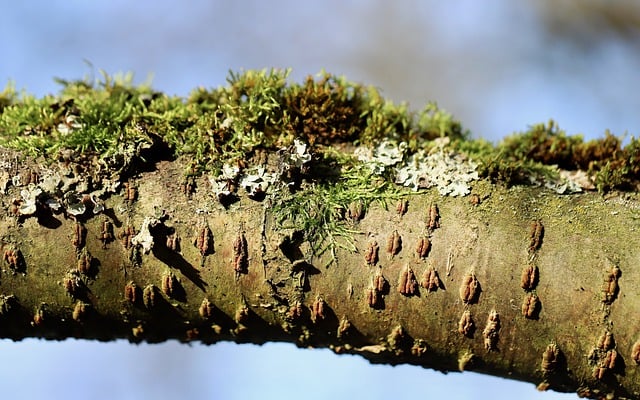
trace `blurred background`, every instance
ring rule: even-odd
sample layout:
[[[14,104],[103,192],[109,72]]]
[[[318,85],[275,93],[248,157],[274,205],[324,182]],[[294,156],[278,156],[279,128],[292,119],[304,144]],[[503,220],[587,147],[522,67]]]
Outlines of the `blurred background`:
[[[134,71],[138,83],[152,75],[153,88],[185,97],[192,88],[223,86],[229,70],[293,67],[292,79],[298,81],[323,69],[354,81],[377,86],[387,98],[408,102],[416,110],[432,99],[455,116],[474,136],[495,140],[553,117],[568,133],[595,139],[609,129],[616,135],[637,135],[640,124],[640,2],[617,0],[493,0],[425,1],[341,0],[313,1],[123,1],[0,1],[0,85],[13,80],[17,88],[39,96],[59,91],[52,77],[78,79],[102,69],[109,73]],[[211,347],[173,343],[145,345],[75,341],[55,342],[27,340],[20,343],[0,341],[0,384],[7,399],[77,398],[107,399],[178,398],[249,399],[290,399],[365,398],[372,400],[401,395],[422,398],[493,399],[574,399],[578,396],[536,392],[535,386],[471,373],[445,375],[416,367],[372,366],[358,357],[334,355],[327,350],[301,350],[286,344],[258,346],[223,343]]]

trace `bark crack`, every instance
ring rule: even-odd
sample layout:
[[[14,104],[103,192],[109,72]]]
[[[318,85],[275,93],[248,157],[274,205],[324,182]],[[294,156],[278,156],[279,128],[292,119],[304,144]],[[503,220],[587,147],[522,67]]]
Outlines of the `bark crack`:
[[[270,201],[264,205],[262,212],[261,231],[261,256],[263,267],[264,280],[267,280],[267,208],[270,207]]]

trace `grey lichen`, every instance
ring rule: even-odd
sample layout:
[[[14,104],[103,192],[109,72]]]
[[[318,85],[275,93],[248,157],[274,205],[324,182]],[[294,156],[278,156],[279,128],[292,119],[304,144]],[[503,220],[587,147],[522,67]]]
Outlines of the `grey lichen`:
[[[449,148],[450,139],[447,137],[433,140],[435,146],[429,151],[422,149],[408,156],[408,146],[406,142],[395,142],[387,140],[382,141],[376,149],[358,148],[355,153],[359,160],[367,164],[374,174],[381,175],[388,171],[392,173],[396,184],[411,188],[415,191],[435,187],[442,196],[463,196],[470,193],[470,182],[479,179],[477,169],[478,165],[461,153],[457,153]]]
[[[449,150],[443,146],[430,153],[421,150],[412,155],[404,166],[397,168],[395,183],[410,187],[414,190],[425,189],[436,187],[439,193],[444,196],[464,196],[470,193],[470,182],[479,179],[477,164],[462,155]]]

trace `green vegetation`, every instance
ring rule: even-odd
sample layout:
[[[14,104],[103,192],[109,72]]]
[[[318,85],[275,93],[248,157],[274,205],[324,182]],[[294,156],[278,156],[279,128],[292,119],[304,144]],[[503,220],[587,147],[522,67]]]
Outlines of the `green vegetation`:
[[[58,80],[62,87],[60,93],[39,98],[17,92],[11,83],[0,94],[0,146],[16,149],[44,163],[62,159],[81,162],[91,159],[101,161],[105,171],[126,171],[129,163],[179,158],[188,159],[185,177],[207,174],[220,177],[220,186],[225,188],[229,179],[241,186],[243,177],[263,175],[278,195],[271,198],[280,226],[302,232],[317,254],[343,247],[353,250],[352,236],[357,230],[356,222],[348,223],[349,206],[357,202],[365,209],[374,201],[386,207],[386,201],[409,195],[409,189],[395,185],[397,175],[403,173],[405,181],[420,182],[419,173],[442,175],[456,170],[451,163],[474,160],[462,170],[477,169],[479,176],[505,185],[560,182],[559,170],[582,171],[601,192],[617,189],[628,190],[636,187],[640,170],[640,142],[634,138],[623,148],[620,139],[607,132],[602,139],[586,142],[579,136],[569,136],[554,123],[534,125],[524,132],[505,138],[498,146],[481,139],[472,139],[461,123],[431,102],[418,112],[410,111],[406,104],[396,104],[383,98],[379,91],[324,72],[299,84],[288,81],[289,70],[263,70],[229,74],[226,86],[213,89],[197,88],[186,99],[157,92],[147,84],[132,85],[132,74],[112,76],[103,73],[101,79]],[[437,164],[423,168],[412,164],[430,162]],[[462,184],[456,187],[457,194],[468,192]],[[356,149],[369,151],[369,155],[353,154]],[[222,174],[235,168],[236,172],[230,176]],[[256,172],[258,166],[267,167],[263,172]],[[375,154],[380,144],[384,154]],[[438,151],[442,156],[428,158]]]
[[[387,180],[375,175],[368,167],[353,160],[342,165],[342,169],[339,179],[325,179],[319,182],[311,184],[303,190],[280,196],[274,203],[274,214],[278,216],[278,223],[283,228],[305,233],[305,238],[310,244],[315,254],[320,255],[327,251],[333,255],[336,248],[343,248],[352,251],[356,251],[352,238],[354,233],[358,233],[354,224],[358,218],[349,217],[349,206],[358,201],[363,213],[374,201],[387,209],[387,201],[400,198],[406,195],[406,191],[402,191],[399,187],[392,184]],[[352,224],[344,223],[350,219]],[[334,181],[329,184],[323,184],[328,181]]]
[[[640,141],[632,137],[628,145],[622,148],[621,139],[607,131],[604,138],[584,142],[582,136],[567,136],[554,121],[550,121],[546,124],[535,124],[526,132],[508,137],[499,145],[497,149],[508,164],[536,163],[543,166],[556,165],[563,170],[582,170],[591,176],[598,191],[603,192],[615,189],[624,190],[634,190],[640,177]]]
[[[379,91],[324,72],[299,84],[288,81],[289,70],[263,70],[229,74],[226,86],[213,89],[197,88],[186,99],[154,92],[148,84],[133,86],[131,74],[112,77],[103,73],[101,79],[58,80],[62,87],[60,93],[39,98],[17,91],[9,84],[0,95],[0,145],[20,150],[31,156],[52,160],[58,159],[63,150],[70,149],[82,154],[89,153],[106,160],[128,151],[131,157],[141,156],[138,150],[158,138],[169,151],[171,157],[188,156],[193,161],[186,174],[215,173],[225,164],[241,164],[253,157],[257,151],[280,149],[291,145],[296,138],[310,145],[317,154],[324,154],[329,146],[337,144],[348,150],[356,146],[374,147],[384,139],[407,143],[407,156],[421,150],[429,151],[434,147],[433,139],[448,136],[450,149],[466,154],[478,163],[480,175],[508,185],[527,182],[530,175],[555,176],[556,168],[586,171],[600,191],[635,188],[640,166],[638,140],[634,139],[623,148],[620,139],[607,132],[602,139],[586,142],[579,136],[568,136],[553,123],[533,125],[525,132],[507,138],[496,146],[482,140],[471,140],[468,132],[452,116],[431,103],[419,112],[411,112],[405,104],[395,104],[383,98]]]
[[[22,150],[33,156],[55,156],[62,149],[73,149],[80,152],[94,152],[102,155],[114,153],[126,143],[142,139],[134,128],[140,124],[161,137],[173,150],[177,156],[187,154],[195,156],[198,170],[210,169],[212,161],[247,158],[255,149],[273,149],[290,145],[294,138],[300,138],[312,145],[326,145],[340,143],[371,144],[388,137],[409,141],[415,149],[423,141],[441,136],[464,137],[460,124],[431,103],[417,116],[409,112],[405,104],[397,105],[382,98],[376,89],[356,84],[324,72],[315,79],[310,77],[302,84],[289,83],[287,70],[230,72],[227,86],[210,90],[198,88],[185,99],[155,92],[147,85],[133,86],[131,74],[112,77],[105,74],[93,83],[90,79],[71,81],[57,79],[63,87],[59,94],[38,99],[23,93],[19,95],[11,84],[0,94],[0,143],[4,146]]]

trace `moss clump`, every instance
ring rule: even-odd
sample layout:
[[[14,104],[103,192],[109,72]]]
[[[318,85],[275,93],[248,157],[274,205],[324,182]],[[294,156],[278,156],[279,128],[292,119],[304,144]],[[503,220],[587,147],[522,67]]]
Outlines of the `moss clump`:
[[[323,72],[299,84],[289,82],[289,70],[263,70],[230,73],[225,86],[213,89],[197,88],[186,98],[156,92],[148,85],[132,85],[132,75],[111,76],[104,74],[97,80],[58,81],[62,87],[60,93],[37,98],[24,93],[18,94],[11,84],[0,94],[0,145],[52,162],[59,160],[88,165],[75,171],[92,171],[91,187],[73,188],[79,192],[108,196],[97,186],[108,180],[111,193],[119,186],[112,181],[122,181],[142,163],[181,157],[187,161],[186,182],[194,182],[193,175],[208,174],[212,190],[226,208],[239,198],[238,188],[243,188],[249,198],[259,201],[269,195],[280,228],[291,229],[310,243],[315,254],[332,253],[340,246],[354,252],[353,237],[357,224],[350,206],[365,209],[375,202],[386,208],[387,201],[409,195],[409,190],[397,184],[411,181],[415,190],[433,186],[424,182],[455,183],[452,174],[462,174],[470,178],[445,193],[464,196],[469,192],[468,181],[482,177],[507,185],[522,183],[555,184],[560,181],[558,169],[586,171],[599,191],[636,188],[640,171],[640,142],[634,138],[623,148],[620,139],[607,132],[602,139],[586,142],[579,136],[569,136],[553,122],[535,125],[525,132],[510,136],[497,145],[481,139],[472,140],[460,122],[431,102],[418,112],[411,112],[405,104],[396,104],[383,98],[378,90]]]
[[[66,149],[105,160],[110,168],[114,160],[144,158],[187,156],[192,160],[187,175],[219,171],[226,163],[242,165],[260,152],[277,150],[292,144],[295,139],[301,139],[321,155],[329,145],[344,144],[373,147],[385,139],[407,144],[406,158],[417,152],[434,150],[433,139],[448,136],[451,148],[464,153],[480,163],[480,175],[508,185],[528,181],[531,175],[552,176],[557,173],[556,168],[586,171],[601,191],[634,188],[638,180],[639,143],[635,138],[623,148],[620,139],[607,132],[602,139],[586,142],[579,136],[569,136],[553,122],[535,125],[525,132],[507,138],[496,146],[481,140],[470,140],[461,123],[431,102],[418,112],[411,112],[405,104],[396,104],[383,98],[377,89],[348,81],[344,78],[323,72],[316,77],[309,77],[301,84],[289,82],[289,70],[250,71],[229,74],[226,86],[213,89],[197,88],[186,98],[157,93],[148,84],[132,85],[132,74],[112,76],[104,74],[97,80],[57,80],[62,86],[60,93],[37,98],[24,93],[18,94],[11,84],[0,95],[0,145],[20,150],[32,156],[42,156],[48,160],[56,160]],[[142,153],[140,149],[160,146],[166,151]]]
[[[109,155],[117,150],[119,142],[136,139],[128,136],[127,126],[135,122],[145,108],[145,99],[154,96],[149,87],[143,85],[136,87],[131,86],[131,75],[112,78],[104,73],[104,80],[91,84],[85,80],[79,81],[57,80],[64,87],[58,96],[48,96],[38,99],[26,94],[18,95],[14,92],[3,95],[5,105],[0,116],[1,141],[3,145],[25,151],[34,156],[41,155],[49,157],[56,155],[63,149],[73,149],[79,152],[94,152]]]
[[[387,208],[387,201],[400,198],[407,194],[387,180],[376,175],[366,166],[351,160],[341,165],[340,175],[333,175],[329,174],[324,178],[308,184],[301,190],[278,196],[274,201],[274,214],[279,216],[277,222],[281,228],[288,229],[304,233],[304,239],[310,243],[315,254],[321,255],[328,250],[333,256],[337,248],[343,248],[354,252],[353,234],[357,232],[353,226],[345,222],[349,219],[349,207],[356,202],[362,207],[361,211],[365,214],[367,208],[374,202],[380,204],[383,208]]]
[[[324,73],[318,81],[309,76],[302,85],[295,85],[285,93],[284,104],[291,129],[290,134],[303,136],[310,144],[319,144],[328,145],[341,142],[352,142],[358,139],[360,132],[364,131],[367,125],[367,121],[359,115],[363,110],[362,104],[367,98],[365,88],[347,82],[343,79]]]
[[[604,138],[585,142],[581,135],[569,136],[552,120],[545,124],[535,124],[528,131],[507,138],[498,146],[499,154],[496,163],[491,164],[488,174],[494,174],[510,176],[514,171],[520,171],[541,166],[548,166],[553,165],[565,170],[584,170],[591,176],[598,190],[602,192],[614,189],[630,190],[636,187],[640,170],[638,163],[640,146],[637,139],[633,138],[627,146],[623,147],[620,139],[606,130]]]
[[[231,160],[248,158],[257,149],[275,149],[291,144],[294,138],[301,138],[313,145],[326,145],[344,142],[371,144],[390,136],[419,145],[420,141],[446,135],[463,137],[462,125],[432,104],[416,115],[408,111],[406,105],[396,105],[382,98],[377,89],[363,86],[324,72],[316,79],[308,77],[303,84],[289,83],[289,70],[263,70],[229,74],[227,86],[210,90],[202,88],[195,89],[186,99],[155,92],[147,85],[133,86],[131,74],[112,77],[106,74],[94,82],[89,79],[70,81],[58,79],[63,88],[60,93],[38,99],[27,94],[17,94],[12,86],[8,86],[0,96],[0,129],[2,133],[0,144],[21,150],[35,156],[56,156],[63,148],[109,156],[137,141],[146,140],[137,128],[143,123],[147,131],[159,136],[175,154],[194,156],[194,172],[211,169]]]

